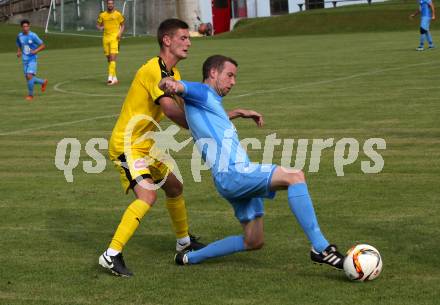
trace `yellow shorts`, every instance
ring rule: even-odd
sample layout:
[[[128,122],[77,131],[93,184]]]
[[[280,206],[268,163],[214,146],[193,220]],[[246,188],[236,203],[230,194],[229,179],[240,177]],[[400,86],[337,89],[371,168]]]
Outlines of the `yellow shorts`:
[[[161,182],[171,171],[170,166],[168,166],[164,163],[148,155],[148,153],[132,149],[131,152],[131,158],[128,158],[125,153],[120,154],[109,151],[110,158],[114,163],[120,174],[120,180],[123,188],[126,193],[136,185],[140,181],[146,178],[152,179],[156,184]]]
[[[119,52],[119,42],[116,38],[110,37],[103,37],[103,46],[104,54],[107,56],[111,54],[118,54]]]

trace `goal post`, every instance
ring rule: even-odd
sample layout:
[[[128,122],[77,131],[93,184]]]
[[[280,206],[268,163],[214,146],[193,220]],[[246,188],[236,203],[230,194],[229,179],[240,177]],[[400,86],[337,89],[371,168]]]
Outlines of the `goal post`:
[[[54,33],[70,35],[93,36],[101,36],[102,34],[96,27],[96,23],[99,13],[106,9],[105,0],[51,0],[45,28],[45,33]],[[147,23],[145,19],[145,12],[147,8],[145,1],[133,0],[114,0],[115,8],[123,14],[125,19],[125,27],[124,36],[138,36],[147,34]]]

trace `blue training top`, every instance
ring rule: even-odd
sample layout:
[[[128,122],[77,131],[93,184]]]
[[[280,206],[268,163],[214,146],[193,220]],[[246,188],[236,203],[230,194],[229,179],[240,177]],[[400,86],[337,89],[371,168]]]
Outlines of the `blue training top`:
[[[213,88],[206,84],[195,82],[179,81],[184,87],[184,91],[182,95],[185,101],[185,111],[186,119],[197,147],[202,156],[203,160],[211,167],[213,177],[219,172],[227,172],[231,165],[240,165],[247,166],[250,162],[248,155],[241,145],[235,128],[224,109],[222,103],[222,99]]]
[[[34,50],[38,48],[43,42],[38,36],[38,35],[33,32],[30,31],[27,35],[22,32],[21,32],[17,35],[16,42],[17,47],[21,48],[22,54],[22,60],[25,62],[31,61],[37,59],[37,55],[31,53],[31,50]]]
[[[431,0],[421,0],[419,1],[420,7],[420,14],[422,18],[430,18],[432,17],[431,12],[430,6],[428,6],[432,3]]]

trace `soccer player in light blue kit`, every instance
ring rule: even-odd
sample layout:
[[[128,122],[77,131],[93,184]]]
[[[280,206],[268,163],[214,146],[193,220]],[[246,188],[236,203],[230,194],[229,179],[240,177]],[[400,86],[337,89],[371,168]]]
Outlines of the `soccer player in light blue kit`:
[[[243,251],[260,249],[264,244],[263,219],[264,211],[263,198],[273,198],[277,190],[288,190],[288,205],[311,243],[312,249],[310,253],[312,261],[319,264],[326,264],[342,270],[344,256],[338,252],[336,246],[329,243],[320,230],[303,172],[298,170],[287,169],[277,165],[251,163],[245,150],[241,147],[237,133],[230,119],[238,117],[251,118],[260,126],[264,125],[262,115],[254,111],[238,109],[228,115],[222,106],[222,98],[227,95],[235,83],[237,64],[235,60],[221,55],[215,55],[208,58],[203,65],[203,83],[176,81],[171,78],[163,78],[158,86],[167,94],[181,94],[185,102],[185,115],[190,130],[202,157],[210,167],[215,185],[219,193],[232,205],[236,217],[243,226],[244,235],[230,236],[212,243],[200,250],[176,254],[175,261],[178,265],[196,264],[208,259],[227,255]]]
[[[421,17],[420,24],[420,42],[419,47],[415,50],[423,52],[424,48],[425,36],[429,45],[429,49],[433,49],[434,46],[430,32],[430,24],[431,20],[435,20],[436,16],[435,15],[435,8],[434,3],[430,0],[419,0],[419,10],[410,15],[412,19],[420,13]]]
[[[28,93],[26,97],[27,101],[32,101],[34,94],[34,84],[40,84],[43,93],[46,89],[48,81],[45,79],[41,79],[36,77],[37,69],[37,54],[46,47],[43,42],[35,33],[30,31],[30,22],[27,20],[22,20],[21,23],[22,31],[17,36],[16,40],[16,44],[18,48],[17,53],[17,57],[22,58],[23,66],[23,70],[27,81]]]

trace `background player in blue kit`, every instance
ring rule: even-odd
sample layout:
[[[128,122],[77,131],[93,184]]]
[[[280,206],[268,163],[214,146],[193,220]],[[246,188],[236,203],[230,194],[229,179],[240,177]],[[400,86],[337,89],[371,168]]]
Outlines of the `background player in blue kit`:
[[[18,48],[17,53],[17,57],[22,57],[23,66],[23,70],[27,81],[28,93],[26,99],[30,101],[33,99],[34,91],[34,84],[40,84],[43,93],[46,89],[48,83],[47,79],[41,79],[36,77],[37,69],[37,54],[46,47],[43,42],[35,33],[30,31],[30,22],[27,20],[22,20],[21,23],[22,31],[17,36],[16,40],[16,44]]]
[[[419,0],[419,10],[410,15],[412,19],[420,13],[421,17],[420,24],[420,42],[419,47],[415,50],[420,51],[424,51],[424,42],[426,37],[429,45],[429,49],[433,49],[434,46],[430,32],[430,24],[431,20],[435,20],[436,16],[435,15],[435,8],[434,3],[430,0]]]
[[[230,236],[212,243],[200,250],[176,254],[175,262],[180,265],[200,263],[205,260],[247,250],[256,250],[261,248],[264,242],[263,221],[264,210],[263,198],[273,198],[277,190],[287,190],[289,206],[312,245],[311,258],[314,263],[326,264],[342,270],[344,256],[338,252],[336,246],[329,243],[320,230],[305,180],[304,173],[298,170],[287,169],[276,165],[251,163],[246,151],[241,147],[236,130],[229,118],[241,117],[254,119],[259,127],[263,125],[263,119],[261,115],[253,111],[245,110],[238,110],[232,115],[225,112],[222,103],[222,97],[227,95],[235,84],[237,69],[237,64],[235,60],[221,55],[215,55],[208,58],[203,65],[203,83],[176,81],[171,78],[163,78],[158,86],[167,94],[181,94],[185,102],[185,111],[187,123],[198,148],[203,158],[210,167],[215,185],[219,193],[232,205],[236,217],[243,226],[244,235]]]

